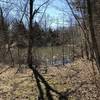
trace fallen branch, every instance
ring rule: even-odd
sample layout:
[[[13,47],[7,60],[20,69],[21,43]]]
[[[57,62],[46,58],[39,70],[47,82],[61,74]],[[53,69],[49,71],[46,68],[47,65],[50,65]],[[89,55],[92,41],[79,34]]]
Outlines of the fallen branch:
[[[3,73],[6,72],[10,67],[11,69],[10,65],[9,67],[5,69],[5,70],[0,72],[1,75]]]

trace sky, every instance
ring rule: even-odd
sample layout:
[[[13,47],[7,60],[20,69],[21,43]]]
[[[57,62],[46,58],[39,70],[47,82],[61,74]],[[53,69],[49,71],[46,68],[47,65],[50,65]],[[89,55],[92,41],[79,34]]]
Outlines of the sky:
[[[53,0],[53,2],[51,3],[46,11],[46,13],[50,15],[54,20],[54,24],[53,22],[52,26],[56,26],[57,21],[57,19],[60,26],[61,24],[61,27],[64,23],[64,26],[68,23],[67,21],[69,20],[70,14],[69,15],[70,11],[70,10],[68,6],[66,1],[64,0]],[[64,11],[63,12],[63,10],[64,10]],[[64,22],[63,21],[64,19]]]
[[[52,22],[51,27],[55,27],[54,28],[58,26],[63,26],[64,24],[64,26],[69,23],[66,21],[68,21],[70,16],[69,12],[70,14],[70,10],[67,4],[66,0],[50,0],[50,2],[46,10],[45,14],[48,16],[48,14],[51,19],[51,23],[50,21],[51,24]],[[36,0],[36,2],[34,3],[38,8],[38,5],[40,5],[44,3],[44,2],[48,0]],[[42,11],[43,13],[43,8]]]
[[[66,0],[54,0],[49,6],[46,12],[50,14],[52,16],[56,16],[56,17],[60,15],[58,14],[63,12],[59,10],[66,8],[64,7],[66,6],[67,7],[67,3],[63,2]],[[57,10],[57,8],[58,8],[58,9]],[[68,9],[69,8],[67,8],[67,9]]]
[[[69,19],[70,16],[71,18],[70,14],[70,10],[67,4],[66,0],[50,0],[50,3],[46,11],[46,14],[50,16],[52,18],[52,22],[51,26],[54,27],[58,26],[55,24],[59,23],[59,26],[65,25],[69,23],[67,22]],[[13,16],[17,17],[15,16],[22,16],[22,12],[21,14],[17,12],[17,14],[14,10],[14,9],[10,12]],[[37,4],[41,4],[45,1],[43,0],[35,0],[36,2],[36,6]],[[15,0],[14,1],[15,4],[17,2],[18,4],[18,1],[20,2],[21,1],[19,0]],[[11,0],[12,1],[13,3],[13,0]],[[3,0],[5,1],[7,0]],[[19,2],[19,6],[20,4]],[[64,18],[63,16],[64,14]],[[62,11],[63,10],[65,11]]]

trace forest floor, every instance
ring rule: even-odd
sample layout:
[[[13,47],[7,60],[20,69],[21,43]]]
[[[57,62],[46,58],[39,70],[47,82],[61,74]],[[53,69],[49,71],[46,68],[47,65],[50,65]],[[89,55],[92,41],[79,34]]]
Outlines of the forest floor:
[[[96,74],[94,75],[92,68],[92,63],[86,60],[82,59],[79,59],[77,60],[71,64],[66,64],[65,66],[53,67],[48,67],[47,73],[43,75],[48,82],[52,87],[60,92],[67,91],[77,90],[75,92],[69,95],[69,100],[100,100],[100,88],[99,84],[100,78],[98,74]],[[37,99],[38,92],[36,84],[34,77],[32,79],[32,71],[29,69],[24,69],[22,73],[19,73],[19,71],[16,75],[17,68],[9,68],[9,66],[0,64],[0,100],[37,100],[36,97]],[[56,96],[54,100],[58,100]],[[7,69],[6,71],[4,70]],[[55,95],[54,93],[53,95]]]

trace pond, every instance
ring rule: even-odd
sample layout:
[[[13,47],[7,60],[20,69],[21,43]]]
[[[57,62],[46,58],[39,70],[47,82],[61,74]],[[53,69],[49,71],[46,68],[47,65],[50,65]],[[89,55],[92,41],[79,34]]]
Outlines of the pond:
[[[52,64],[56,65],[67,64],[73,62],[69,59],[66,58],[62,59],[58,59],[48,60],[47,64],[51,65]]]

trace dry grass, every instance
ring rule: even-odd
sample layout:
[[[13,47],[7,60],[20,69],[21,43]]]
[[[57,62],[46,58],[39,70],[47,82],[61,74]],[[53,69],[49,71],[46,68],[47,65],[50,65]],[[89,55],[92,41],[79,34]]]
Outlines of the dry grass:
[[[88,61],[81,59],[76,61],[70,65],[71,64],[68,64],[64,67],[58,67],[60,68],[54,67],[49,67],[47,73],[43,75],[50,85],[57,90],[61,92],[68,90],[73,90],[77,88],[81,83],[85,83],[82,86],[77,89],[75,93],[74,93],[69,96],[69,100],[96,100],[100,100],[100,96],[98,99],[96,99],[98,95],[98,89],[95,84],[93,71],[92,70],[92,64]],[[23,73],[19,73],[15,74],[17,70],[17,68],[9,68],[8,70],[1,74],[0,75],[0,100],[37,100],[38,91],[36,85],[35,79],[32,79],[32,74],[31,70],[27,69],[25,69],[24,68]],[[6,69],[9,66],[2,65],[6,67],[0,68],[0,72]],[[97,81],[99,84],[99,77],[100,76],[96,75]],[[59,100],[57,99],[55,98],[55,100]]]

